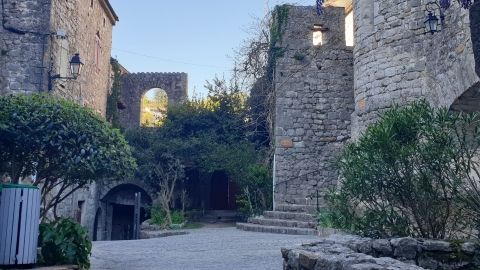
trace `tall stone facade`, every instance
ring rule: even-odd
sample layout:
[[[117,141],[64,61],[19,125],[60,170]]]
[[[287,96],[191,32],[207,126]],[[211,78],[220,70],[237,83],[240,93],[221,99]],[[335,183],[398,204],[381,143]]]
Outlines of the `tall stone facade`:
[[[50,34],[50,22],[51,0],[25,1],[27,0],[11,1],[3,0],[0,18],[2,25],[0,28],[0,94],[3,95],[10,93],[25,92],[33,92],[45,89],[47,81],[45,69],[46,69],[48,57],[46,55]]]
[[[425,99],[435,106],[449,107],[468,90],[475,86],[477,93],[479,78],[475,71],[475,60],[470,27],[470,18],[469,11],[461,9],[456,1],[450,9],[445,11],[445,18],[442,31],[434,34],[425,34],[424,25],[426,14],[425,6],[428,1],[414,0],[400,0],[396,1],[378,0],[359,0],[354,2],[355,30],[355,47],[354,51],[355,65],[355,113],[353,117],[352,137],[357,137],[366,127],[370,123],[378,119],[378,114],[388,108],[394,103],[403,104],[414,100]],[[475,3],[477,10],[480,3]],[[476,108],[470,108],[479,110],[477,102]]]
[[[316,15],[314,7],[288,7],[288,18],[280,46],[285,49],[285,54],[276,64],[275,84],[276,108],[274,129],[275,135],[275,157],[274,168],[275,204],[290,204],[311,205],[316,203],[315,198],[317,189],[321,198],[328,187],[335,184],[339,175],[332,163],[346,140],[358,138],[368,125],[378,120],[379,115],[394,104],[405,104],[412,101],[425,99],[434,106],[463,111],[480,111],[480,2],[476,1],[470,10],[461,9],[456,0],[450,9],[443,11],[445,15],[441,32],[425,34],[426,5],[430,0],[327,0],[323,15]],[[345,46],[345,18],[352,9],[354,18],[354,48]],[[323,40],[319,46],[313,46],[312,37],[315,27],[322,30]]]
[[[124,73],[121,78],[121,103],[123,108],[120,110],[119,115],[121,125],[125,128],[140,127],[140,122],[141,102],[142,98],[147,91],[154,88],[159,88],[165,91],[167,95],[169,105],[178,104],[187,100],[188,90],[188,75],[185,73]]]
[[[73,54],[79,53],[84,64],[81,76],[75,80],[56,80],[54,86],[54,94],[73,100],[83,105],[94,109],[103,116],[105,116],[108,93],[111,87],[111,67],[110,63],[112,42],[112,30],[118,18],[107,0],[80,0],[74,1],[52,0],[51,21],[51,31],[65,30],[68,36],[64,38],[53,35],[50,40],[51,68],[54,74],[70,76],[68,69],[68,62]]]
[[[111,71],[110,60],[112,37],[112,29],[118,19],[115,13],[107,0],[77,0],[73,1],[55,0],[2,0],[2,26],[0,30],[0,94],[47,92],[69,99],[92,108],[101,114],[105,115],[107,98],[111,83]],[[69,66],[70,59],[76,53],[80,54],[84,65],[81,76],[75,80],[53,79],[53,89],[49,89],[49,77],[57,74],[63,77],[71,77]]]
[[[352,48],[345,45],[345,17],[343,8],[326,8],[323,16],[317,16],[315,7],[300,7],[288,6],[288,16],[281,42],[276,46],[281,46],[284,51],[283,57],[279,58],[276,65],[275,82],[276,107],[275,128],[275,188],[274,197],[275,204],[307,204],[306,198],[318,191],[322,194],[326,189],[336,183],[338,174],[332,164],[343,143],[350,138],[350,116],[353,111],[353,55]],[[316,27],[322,30],[321,45],[314,46],[312,30]]]

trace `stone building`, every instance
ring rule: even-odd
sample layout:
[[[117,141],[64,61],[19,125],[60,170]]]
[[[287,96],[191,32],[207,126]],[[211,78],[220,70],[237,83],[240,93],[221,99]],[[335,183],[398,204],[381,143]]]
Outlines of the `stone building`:
[[[480,111],[480,2],[476,0],[470,10],[462,9],[456,0],[450,9],[442,10],[437,6],[432,6],[438,18],[442,18],[441,31],[433,34],[425,33],[425,19],[427,15],[427,5],[432,0],[326,0],[323,14],[317,16],[315,7],[288,6],[288,17],[283,29],[282,38],[278,44],[285,52],[275,65],[275,111],[274,212],[265,212],[264,217],[251,219],[251,224],[239,224],[239,228],[257,231],[309,234],[313,233],[312,217],[305,214],[323,206],[322,198],[325,191],[338,182],[338,173],[332,165],[344,141],[356,139],[371,124],[378,119],[379,114],[395,104],[401,105],[416,100],[424,99],[434,106],[463,111]]]
[[[107,101],[113,82],[112,68],[111,64],[112,30],[118,18],[108,0],[2,0],[0,39],[0,95],[44,92],[71,100],[93,109],[105,117]],[[92,184],[85,189],[76,192],[61,203],[57,210],[60,215],[73,218],[87,228],[92,239],[98,240],[111,239],[130,239],[133,222],[133,209],[135,193],[141,193],[141,203],[143,212],[154,196],[147,187],[134,179],[125,180],[108,183],[100,182]],[[122,84],[120,106],[120,121],[125,128],[139,126],[140,101],[145,92],[152,88],[163,88],[167,93],[170,103],[181,102],[187,98],[187,73],[130,73],[121,66]],[[69,63],[74,54],[79,54],[84,65],[79,77],[72,79]]]
[[[0,30],[0,94],[39,92],[48,92],[77,102],[92,108],[105,117],[107,98],[111,83],[111,71],[110,60],[112,41],[112,30],[118,18],[108,0],[79,0],[73,1],[51,0],[2,0],[2,10],[1,14],[2,26]],[[75,80],[69,79],[49,79],[57,75],[63,78],[71,77],[69,62],[72,56],[78,53],[84,64],[81,75]]]

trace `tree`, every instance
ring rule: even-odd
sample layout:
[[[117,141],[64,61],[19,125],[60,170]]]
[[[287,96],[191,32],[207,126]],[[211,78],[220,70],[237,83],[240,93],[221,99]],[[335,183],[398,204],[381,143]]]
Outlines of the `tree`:
[[[162,154],[159,161],[155,166],[154,173],[157,178],[158,183],[159,187],[158,199],[157,199],[162,209],[165,214],[165,218],[168,225],[172,224],[172,219],[171,210],[174,209],[174,205],[173,205],[176,192],[177,182],[183,181],[185,176],[184,171],[184,167],[181,163],[180,160],[168,155]]]
[[[113,128],[90,109],[83,107],[72,102],[46,95],[13,95],[0,97],[0,175],[5,174],[12,183],[19,183],[27,177],[33,176],[33,184],[41,188],[42,200],[42,217],[45,217],[48,211],[52,210],[56,217],[56,206],[73,193],[95,180],[104,181],[127,178],[135,171],[136,163],[132,156],[130,148],[121,133]]]
[[[222,171],[226,173],[231,181],[238,183],[243,191],[246,186],[252,185],[249,191],[255,194],[255,198],[271,198],[271,188],[258,188],[259,184],[252,178],[247,177],[254,165],[262,161],[265,151],[250,140],[251,131],[248,127],[249,123],[246,104],[246,95],[233,86],[220,79],[216,79],[206,85],[210,92],[208,97],[204,100],[197,100],[187,101],[182,104],[169,107],[164,124],[158,128],[145,128],[128,130],[126,134],[127,139],[134,148],[134,154],[140,164],[137,173],[138,178],[149,184],[157,191],[161,192],[166,189],[160,186],[161,177],[158,173],[158,164],[164,164],[163,157],[167,155],[179,161],[186,170],[199,172],[200,175],[207,175],[217,171]],[[256,203],[262,200],[254,199],[253,208],[269,206],[269,203]],[[259,192],[267,192],[263,195],[259,195]]]
[[[341,186],[327,196],[329,210],[321,214],[324,224],[374,237],[383,237],[409,236],[438,239],[462,237],[472,232],[480,216],[479,204],[480,200],[478,151],[480,146],[480,119],[478,115],[450,112],[446,109],[434,109],[425,102],[417,102],[405,107],[396,106],[384,114],[378,122],[370,126],[359,140],[347,145],[340,156],[338,165],[343,179]]]

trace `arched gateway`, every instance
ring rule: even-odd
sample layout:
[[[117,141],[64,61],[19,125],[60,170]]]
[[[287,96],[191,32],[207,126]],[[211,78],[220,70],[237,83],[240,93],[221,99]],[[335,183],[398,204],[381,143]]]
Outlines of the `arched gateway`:
[[[101,189],[98,195],[100,199],[96,212],[93,227],[93,240],[128,240],[133,239],[134,214],[135,198],[135,194],[141,193],[140,216],[140,223],[149,218],[148,208],[151,206],[153,194],[145,187],[140,183],[132,182],[115,183]]]
[[[122,127],[127,128],[137,127],[140,126],[141,104],[142,98],[149,89],[159,88],[165,91],[168,98],[168,104],[171,105],[181,103],[187,99],[188,81],[188,75],[185,73],[128,73],[121,76],[121,96],[119,110],[120,123]]]

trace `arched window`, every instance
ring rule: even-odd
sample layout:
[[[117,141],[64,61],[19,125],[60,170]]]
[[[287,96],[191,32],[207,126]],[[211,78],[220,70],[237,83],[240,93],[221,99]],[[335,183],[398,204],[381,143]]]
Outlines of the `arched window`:
[[[153,127],[157,127],[162,125],[166,116],[168,103],[168,97],[165,91],[159,88],[154,88],[147,91],[143,96],[141,102],[141,110],[140,123],[142,126]]]

